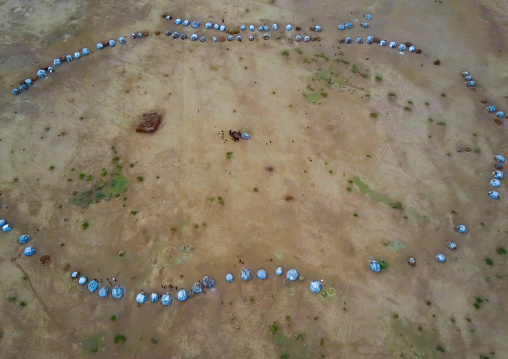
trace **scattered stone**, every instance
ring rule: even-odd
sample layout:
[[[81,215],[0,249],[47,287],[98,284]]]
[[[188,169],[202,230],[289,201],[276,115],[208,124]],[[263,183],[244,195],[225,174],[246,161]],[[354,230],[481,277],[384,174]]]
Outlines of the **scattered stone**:
[[[487,102],[487,100],[486,99],[482,99],[481,102],[482,104],[486,104]]]
[[[435,60],[434,63],[434,65],[440,65],[440,60]]]
[[[385,240],[382,241],[382,243],[384,246],[388,246],[389,242],[389,241],[385,239]]]
[[[311,39],[311,41],[321,41],[321,38],[318,36],[312,36]]]
[[[416,261],[415,258],[411,257],[410,256],[407,260],[408,264],[414,267],[416,265]]]
[[[294,199],[295,198],[291,195],[286,195],[284,199],[288,202]]]
[[[140,123],[138,124],[136,128],[136,132],[151,133],[156,132],[159,127],[161,123],[162,119],[162,115],[156,112],[148,112],[142,114],[142,119]]]
[[[268,172],[273,172],[274,171],[274,167],[272,165],[268,165],[266,168],[266,170],[270,171]]]
[[[233,29],[228,29],[227,28],[226,33],[234,35],[240,33],[240,29],[236,28],[231,28]]]

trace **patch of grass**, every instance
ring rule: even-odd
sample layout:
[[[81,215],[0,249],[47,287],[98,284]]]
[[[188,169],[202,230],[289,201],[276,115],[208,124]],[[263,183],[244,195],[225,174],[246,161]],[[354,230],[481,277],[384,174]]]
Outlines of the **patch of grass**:
[[[158,339],[154,337],[151,338],[151,343],[153,344],[157,344],[158,343]]]
[[[507,253],[505,248],[501,246],[500,248],[499,246],[496,250],[496,252],[500,255],[506,255],[506,253]]]
[[[91,181],[92,179],[92,175],[88,175],[87,177],[86,175],[86,181]]]
[[[427,306],[431,306],[432,305],[431,301],[427,301],[426,304]]]
[[[49,167],[50,172],[51,171],[55,169],[55,166],[53,165]]]
[[[110,319],[112,321],[116,321],[117,320],[117,316],[116,315],[112,315]]]
[[[198,224],[194,224],[194,228],[196,229],[200,227],[199,226]]]
[[[101,174],[101,176],[106,176],[108,174],[107,170],[103,168]]]
[[[101,333],[97,333],[86,339],[84,343],[86,348],[88,352],[93,353],[97,353],[103,342],[104,335]]]
[[[376,113],[370,113],[370,116],[373,118],[377,118],[378,116],[378,114]]]
[[[141,182],[144,180],[143,177],[139,176],[138,175],[137,179],[140,183]]]
[[[351,187],[347,187],[346,189],[349,193],[350,191],[351,193],[352,189]]]
[[[409,100],[407,103],[411,105],[414,105],[413,101]]]
[[[224,201],[222,197],[218,196],[220,197],[217,197],[218,201],[221,205],[224,205]]]
[[[429,102],[425,102],[425,105],[428,106],[431,104]]]
[[[314,56],[317,58],[322,58],[326,60],[327,61],[329,61],[329,58],[323,53],[319,54],[315,54]]]
[[[120,160],[119,156],[116,156],[112,158],[112,162],[115,163],[116,163]]]
[[[17,296],[15,294],[10,296],[9,295],[8,300],[10,302],[16,302],[17,298]]]
[[[22,301],[21,303],[20,301],[20,306],[23,307],[24,307],[28,304],[26,302]]]
[[[253,187],[253,192],[259,192],[259,190],[256,186],[254,189]]]
[[[405,106],[404,109],[406,111],[411,111],[411,108],[407,106]]]
[[[382,76],[378,75],[376,75],[375,78],[376,81],[381,82],[383,80]]]
[[[442,121],[440,121],[436,123],[438,124],[436,125],[442,126],[446,126],[446,123]]]
[[[451,210],[451,213],[456,215],[457,213],[455,210]]]
[[[325,92],[320,92],[320,95],[324,98],[326,98],[328,94]]]
[[[444,353],[445,351],[445,350],[442,346],[438,345],[436,348],[436,350],[441,352]]]
[[[354,217],[358,217],[358,214],[356,213],[353,214]]]
[[[295,49],[295,50],[298,54],[302,54],[302,51],[298,48]]]
[[[132,214],[130,215],[136,215],[137,213],[137,211],[136,210],[132,210],[130,213]]]
[[[87,230],[89,227],[89,223],[85,221],[85,222],[82,223],[82,228],[83,230]]]
[[[289,57],[289,51],[286,50],[282,52],[282,55],[288,57]]]
[[[353,64],[352,67],[352,72],[355,73],[360,73],[360,71],[357,65],[355,64]]]
[[[402,210],[403,208],[402,204],[399,202],[392,202],[391,204],[390,202],[390,207],[394,209],[398,209]]]
[[[470,323],[471,323],[472,319],[471,321],[471,318],[466,317],[465,320]]]
[[[487,265],[491,266],[493,265],[493,261],[492,259],[487,257],[486,259],[485,257],[485,261]]]
[[[353,182],[353,180],[348,180],[348,183],[352,184]]]
[[[446,96],[445,92],[444,94],[443,92],[441,95],[442,98],[445,98]]]
[[[269,327],[269,329],[272,333],[273,334],[277,333],[280,329],[280,327],[279,323],[274,321]]]
[[[310,60],[309,59],[305,57],[303,60],[304,63],[310,64]]]
[[[394,100],[396,98],[396,94],[392,92],[391,91],[388,95],[388,97],[390,100]]]
[[[299,334],[295,334],[295,337],[297,341],[301,341],[299,340],[304,341],[305,339],[305,334],[301,333]]]
[[[233,155],[233,152],[227,152],[225,156],[227,160],[228,159],[231,159]]]
[[[115,335],[114,339],[114,343],[126,342],[127,341],[127,337],[125,335],[121,334],[116,334],[118,335]]]
[[[135,165],[135,163],[132,163],[129,165],[132,169]]]
[[[85,174],[84,173],[80,173],[79,175],[79,179],[83,179],[85,176]]]

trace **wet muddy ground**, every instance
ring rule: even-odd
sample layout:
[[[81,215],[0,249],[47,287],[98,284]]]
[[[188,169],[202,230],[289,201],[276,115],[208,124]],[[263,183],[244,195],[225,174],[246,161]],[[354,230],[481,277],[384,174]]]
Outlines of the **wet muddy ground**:
[[[145,358],[508,358],[506,314],[507,262],[499,247],[507,247],[507,208],[503,186],[499,202],[487,198],[494,153],[506,154],[506,124],[497,125],[480,100],[485,99],[508,112],[506,5],[503,1],[351,2],[273,1],[261,2],[142,2],[120,4],[110,1],[41,2],[13,1],[0,3],[0,100],[1,216],[14,225],[13,231],[2,235],[0,250],[0,349],[4,358],[134,357]],[[138,31],[178,29],[159,17],[164,12],[191,19],[223,21],[230,26],[278,22],[308,29],[315,21],[323,27],[322,41],[296,44],[280,29],[281,40],[223,43],[176,42],[160,34],[97,52],[94,43]],[[165,286],[188,288],[206,274],[216,278],[216,288],[182,303],[136,305],[134,297],[140,290],[166,292]],[[57,57],[88,47],[95,53],[64,66],[19,97],[10,96],[11,87]],[[106,283],[113,277],[127,290],[122,300],[102,299],[70,279],[71,269]],[[373,45],[340,45],[339,38],[372,35],[399,42],[411,41],[424,51],[419,56]],[[154,135],[135,132],[141,114],[152,110],[164,115],[161,127]],[[273,273],[278,266],[298,268],[304,279],[287,285]],[[268,280],[240,282],[239,275],[243,268],[268,270]],[[24,232],[31,235],[38,254],[27,259],[16,238]],[[479,83],[477,91],[466,89],[459,72],[468,69]],[[369,257],[387,259],[388,268],[376,275],[369,268]],[[230,129],[249,132],[252,139],[235,143],[227,134]],[[323,279],[324,292],[316,296],[308,290],[309,281]],[[338,32],[336,25],[358,19],[353,30]],[[369,29],[360,29],[363,12],[373,14]],[[465,223],[471,231],[462,236],[451,229],[456,224]],[[458,243],[455,253],[443,246],[448,239]],[[438,252],[448,255],[444,265],[433,259]],[[228,271],[236,275],[233,284],[223,280]],[[43,267],[38,259],[45,254],[51,258]],[[409,255],[417,259],[415,268],[406,263]],[[472,151],[457,152],[456,147],[470,146]]]

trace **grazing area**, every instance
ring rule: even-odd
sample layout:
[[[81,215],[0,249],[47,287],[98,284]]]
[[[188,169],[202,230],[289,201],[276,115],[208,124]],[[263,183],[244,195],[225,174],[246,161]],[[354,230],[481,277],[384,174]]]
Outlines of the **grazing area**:
[[[394,0],[369,1],[266,1],[124,2],[83,0],[33,2],[14,0],[0,4],[1,33],[0,56],[0,159],[0,218],[4,220],[0,234],[0,356],[7,358],[399,358],[507,358],[508,272],[508,209],[502,171],[506,148],[508,99],[507,60],[508,7],[503,0],[402,2]]]

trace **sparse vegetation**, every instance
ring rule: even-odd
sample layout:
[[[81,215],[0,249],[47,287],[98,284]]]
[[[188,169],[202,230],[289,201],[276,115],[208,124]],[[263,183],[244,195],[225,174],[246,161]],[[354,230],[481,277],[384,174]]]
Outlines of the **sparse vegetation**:
[[[411,111],[411,108],[407,106],[405,106],[404,109],[406,111]]]
[[[403,208],[401,203],[399,202],[392,202],[391,204],[390,202],[390,207],[394,209],[398,209],[402,210]]]
[[[445,92],[444,94],[443,92],[441,95],[442,98],[445,98],[446,96]]]
[[[289,51],[285,50],[282,52],[283,57],[284,56],[289,57]]]
[[[144,180],[143,177],[139,176],[138,175],[137,179],[140,183],[141,182]]]
[[[85,222],[82,223],[82,228],[83,230],[87,230],[89,227],[89,223],[85,221]]]
[[[126,342],[127,338],[125,335],[121,334],[116,334],[118,335],[115,335],[114,339],[114,343]]]
[[[370,116],[373,118],[377,118],[378,116],[378,114],[376,113],[370,113]]]
[[[55,165],[54,167],[53,165],[49,167],[50,172],[51,171],[55,169]]]
[[[233,155],[233,152],[227,152],[225,156],[227,160],[228,159],[231,159]]]
[[[305,339],[305,334],[301,333],[299,334],[295,334],[295,337],[297,341],[301,341],[299,340],[304,341]]]
[[[505,248],[501,246],[500,248],[499,246],[496,250],[496,252],[500,255],[506,255],[506,253],[507,253]]]
[[[273,334],[277,333],[280,329],[280,327],[279,323],[274,321],[269,327],[269,329],[272,333]]]
[[[376,75],[375,78],[376,81],[381,82],[383,80],[382,76],[378,75]]]
[[[151,339],[151,343],[153,344],[157,344],[158,342],[157,338],[153,337]]]
[[[396,98],[396,94],[392,92],[391,91],[388,95],[389,100],[394,100]]]
[[[117,320],[117,316],[116,315],[112,315],[110,319],[112,320],[110,321],[116,321]]]
[[[445,350],[442,346],[438,345],[436,348],[436,350],[441,352],[444,353],[445,351]]]
[[[253,192],[259,192],[259,190],[256,186],[254,189],[253,187]]]
[[[486,259],[485,257],[485,261],[487,265],[491,266],[493,265],[493,261],[492,259],[487,257]]]

